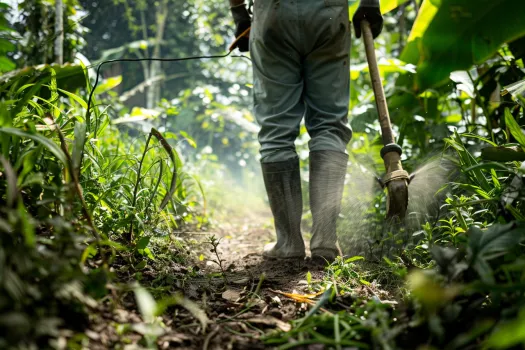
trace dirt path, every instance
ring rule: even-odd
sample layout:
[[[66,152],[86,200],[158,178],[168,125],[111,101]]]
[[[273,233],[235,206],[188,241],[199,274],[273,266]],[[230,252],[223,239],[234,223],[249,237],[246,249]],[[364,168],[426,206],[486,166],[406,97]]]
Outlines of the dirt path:
[[[207,335],[202,344],[193,344],[189,348],[220,349],[253,349],[264,348],[263,335],[274,329],[286,330],[290,327],[287,321],[297,318],[305,312],[305,307],[276,292],[307,293],[306,273],[311,270],[313,278],[322,278],[322,271],[305,261],[280,261],[263,259],[260,253],[264,245],[275,238],[268,213],[265,215],[256,215],[234,219],[230,222],[223,223],[215,234],[222,239],[218,249],[226,272],[226,281],[217,289],[216,298],[209,303],[208,316],[212,319],[211,332]],[[220,272],[216,264],[208,261],[204,270],[207,274]]]
[[[85,334],[89,340],[89,349],[103,349],[114,348],[130,350],[151,348],[168,349],[260,349],[265,348],[263,337],[275,330],[287,330],[291,327],[288,321],[301,317],[306,311],[306,305],[298,303],[276,292],[307,293],[306,273],[310,270],[313,280],[322,279],[322,271],[305,261],[270,261],[263,259],[260,253],[264,245],[274,239],[269,212],[264,212],[226,219],[215,225],[209,233],[198,235],[200,242],[195,246],[202,251],[205,258],[194,266],[185,266],[170,259],[158,260],[139,272],[141,277],[140,284],[146,287],[157,302],[170,295],[175,296],[182,290],[185,298],[170,307],[152,325],[145,323],[137,305],[137,295],[129,288],[137,278],[137,271],[128,271],[123,261],[121,271],[116,263],[114,268],[121,283],[111,286],[113,297],[105,300],[93,314],[90,328]],[[206,241],[211,234],[221,239],[218,248],[225,273],[211,260],[215,257]],[[205,328],[202,321],[207,321]]]

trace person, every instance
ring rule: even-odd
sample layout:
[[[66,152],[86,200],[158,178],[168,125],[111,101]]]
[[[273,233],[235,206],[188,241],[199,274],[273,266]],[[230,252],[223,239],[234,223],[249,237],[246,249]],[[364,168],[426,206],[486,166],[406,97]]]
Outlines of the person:
[[[301,232],[301,220],[303,207],[299,160],[293,143],[299,134],[301,120],[305,117],[305,126],[311,138],[309,142],[309,194],[313,225],[310,246],[312,258],[333,261],[338,254],[336,228],[336,222],[339,215],[348,160],[346,149],[352,135],[348,122],[350,83],[349,79],[351,35],[347,0],[255,0],[252,19],[244,0],[229,0],[236,28],[237,46],[242,51],[251,51],[253,66],[254,114],[261,128],[259,134],[262,173],[270,206],[274,219],[277,241],[264,247],[263,257],[282,259],[305,257],[305,246]],[[380,10],[379,0],[362,0],[353,18],[353,23],[357,37],[361,35],[361,22],[366,19],[370,24],[374,38],[382,32],[383,20]],[[240,36],[250,27],[249,38]]]

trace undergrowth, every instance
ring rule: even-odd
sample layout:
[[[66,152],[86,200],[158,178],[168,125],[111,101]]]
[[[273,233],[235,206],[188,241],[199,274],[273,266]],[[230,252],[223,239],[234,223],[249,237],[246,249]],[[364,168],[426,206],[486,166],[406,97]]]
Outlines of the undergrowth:
[[[209,331],[211,309],[207,296],[214,297],[235,282],[219,252],[220,240],[214,236],[204,243],[221,273],[204,274],[193,262],[195,252],[182,232],[193,230],[200,235],[209,223],[208,204],[221,218],[236,215],[250,217],[263,206],[257,193],[260,185],[245,161],[254,155],[254,125],[239,117],[245,128],[225,128],[225,115],[236,107],[228,104],[193,118],[192,112],[185,116],[187,124],[207,130],[202,137],[223,145],[222,156],[238,166],[236,179],[230,177],[210,146],[195,151],[200,164],[184,165],[178,141],[196,144],[186,132],[160,132],[161,128],[138,129],[121,120],[137,117],[120,104],[117,112],[103,98],[86,105],[91,88],[87,67],[69,64],[12,69],[0,78],[0,309],[0,349],[89,348],[99,335],[85,331],[94,324],[105,331],[117,333],[116,348],[136,336],[141,347],[156,348],[170,317],[192,326],[195,335],[208,344],[214,331]],[[414,200],[407,222],[384,225],[386,199],[374,176],[381,171],[380,140],[375,135],[375,116],[367,112],[354,119],[354,142],[349,149],[352,164],[339,227],[340,240],[347,253],[325,268],[322,279],[313,280],[311,272],[305,272],[309,296],[294,294],[297,304],[310,304],[310,308],[300,308],[297,317],[279,331],[264,332],[257,328],[258,339],[268,346],[286,349],[317,344],[331,349],[490,349],[521,348],[525,342],[525,156],[523,85],[523,62],[512,47],[504,47],[492,58],[472,71],[452,73],[450,86],[414,93],[405,71],[398,82],[387,78],[387,88],[396,87],[388,102],[398,108],[399,143],[407,148],[407,167],[417,172],[409,191],[432,194],[426,200]],[[200,112],[203,104],[216,104],[207,88],[199,99],[188,89],[181,100],[160,101],[165,120],[178,114],[176,103],[195,103],[184,108]],[[249,278],[240,313],[222,318],[225,323],[265,302],[261,295],[266,275]],[[424,174],[414,164],[430,155],[429,147],[440,154],[429,172],[443,171],[417,184]],[[357,86],[352,93],[354,102],[370,98],[368,86],[355,76]],[[191,300],[192,284],[200,277],[206,290],[199,305]],[[110,79],[98,87],[93,95],[117,99]],[[197,175],[217,180],[209,203]],[[298,148],[306,171],[306,129],[302,127]],[[246,196],[236,185],[240,178],[253,196]],[[120,314],[113,323],[99,321],[107,314]],[[238,156],[228,157],[230,142],[237,144]],[[504,85],[507,98],[492,99]],[[355,171],[369,157],[371,168]],[[307,230],[312,216],[305,213]],[[221,204],[234,210],[217,210]],[[189,289],[188,298],[180,293]]]
[[[91,89],[78,90],[82,81],[86,84],[83,67],[65,65],[27,70],[6,78],[0,89],[0,143],[1,149],[0,206],[0,348],[44,348],[57,345],[56,340],[71,332],[80,332],[89,324],[88,311],[97,307],[97,302],[109,293],[108,287],[115,277],[115,267],[120,266],[116,273],[122,275],[121,263],[125,262],[127,273],[140,281],[142,270],[155,263],[157,258],[183,262],[192,256],[177,233],[186,223],[199,227],[207,223],[199,215],[202,196],[198,183],[182,170],[182,159],[163,135],[153,128],[149,134],[139,133],[134,137],[110,124],[110,109],[101,107],[97,101],[90,108],[93,116],[86,119],[87,102],[84,96]],[[170,245],[158,243],[166,240]]]
[[[397,225],[383,227],[384,239],[371,243],[374,251],[369,257],[355,256],[340,258],[326,268],[324,280],[314,282],[307,273],[311,291],[323,293],[311,311],[293,323],[291,332],[270,335],[265,338],[267,344],[286,349],[301,345],[322,344],[329,348],[340,349],[348,347],[367,349],[466,349],[479,348],[502,349],[513,348],[525,343],[523,328],[525,305],[525,224],[522,214],[525,210],[524,167],[520,162],[488,162],[470,153],[466,141],[474,135],[455,133],[445,141],[457,154],[458,176],[441,189],[445,196],[437,216],[417,230]],[[491,141],[481,138],[486,144],[495,145]],[[407,231],[412,238],[406,240]]]

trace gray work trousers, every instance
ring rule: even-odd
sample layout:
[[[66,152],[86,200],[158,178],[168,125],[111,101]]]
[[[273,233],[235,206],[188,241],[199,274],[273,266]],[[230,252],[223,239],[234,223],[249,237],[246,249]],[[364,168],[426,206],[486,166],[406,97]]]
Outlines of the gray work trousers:
[[[261,162],[265,163],[285,161],[297,157],[294,142],[299,134],[301,121],[304,116],[307,130],[311,138],[309,145],[310,151],[338,151],[346,154],[346,147],[352,136],[352,132],[348,124],[349,87],[349,58],[351,38],[347,0],[255,0],[253,21],[250,36],[250,49],[253,62],[254,84],[254,114],[260,126],[259,141],[261,145]]]

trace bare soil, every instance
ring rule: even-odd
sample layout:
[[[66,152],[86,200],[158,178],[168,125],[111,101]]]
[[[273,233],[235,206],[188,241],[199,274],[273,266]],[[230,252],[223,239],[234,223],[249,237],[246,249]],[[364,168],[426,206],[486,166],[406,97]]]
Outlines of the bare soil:
[[[260,253],[264,245],[274,238],[268,215],[252,215],[223,223],[210,233],[221,239],[218,250],[224,274],[219,266],[211,261],[216,257],[209,244],[205,243],[208,235],[198,234],[200,242],[197,246],[201,248],[205,258],[194,266],[184,266],[175,262],[158,264],[144,268],[143,277],[146,281],[153,281],[160,294],[183,291],[185,297],[195,303],[204,312],[209,320],[205,328],[187,308],[176,306],[170,307],[162,316],[161,327],[157,327],[158,337],[151,337],[159,349],[259,349],[266,348],[263,337],[276,330],[287,330],[290,326],[288,321],[301,317],[307,309],[305,304],[298,303],[278,292],[306,294],[308,290],[306,275],[309,270],[313,280],[322,279],[324,270],[306,260],[291,260],[283,261],[263,259]],[[125,349],[139,349],[147,347],[144,334],[149,332],[138,311],[133,292],[114,285],[113,298],[107,300],[93,316],[91,329],[86,333],[89,338],[90,349],[120,348]],[[132,273],[118,273],[123,285],[128,285],[135,277]]]

